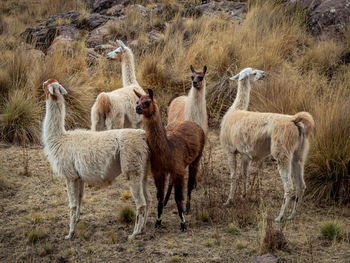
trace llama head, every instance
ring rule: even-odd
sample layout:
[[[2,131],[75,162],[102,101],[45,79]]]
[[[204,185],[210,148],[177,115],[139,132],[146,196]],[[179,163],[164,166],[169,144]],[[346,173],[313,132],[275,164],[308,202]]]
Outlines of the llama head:
[[[137,102],[136,109],[136,113],[141,115],[142,114],[147,117],[151,117],[157,110],[157,105],[153,98],[153,91],[150,89],[148,89],[148,94],[144,95],[141,94],[135,90],[134,91],[134,92],[139,99]]]
[[[67,92],[66,90],[57,80],[53,79],[49,79],[43,83],[42,86],[45,93],[46,99],[47,100],[51,98],[53,100],[57,100],[57,98],[62,97],[64,96],[61,96],[67,94]]]
[[[237,80],[241,81],[246,79],[252,81],[256,81],[265,77],[265,75],[264,71],[253,68],[246,68],[241,71],[241,72],[234,76],[230,78],[230,80],[234,80],[239,79]]]
[[[204,78],[207,70],[207,66],[204,66],[203,70],[204,71],[200,72],[195,71],[195,70],[191,64],[190,68],[192,72],[191,79],[192,79],[192,83],[193,87],[200,90],[203,86]]]
[[[116,49],[108,53],[106,56],[107,59],[120,61],[122,60],[122,56],[124,52],[126,52],[128,48],[121,40],[117,40],[116,42],[118,43],[119,47]]]

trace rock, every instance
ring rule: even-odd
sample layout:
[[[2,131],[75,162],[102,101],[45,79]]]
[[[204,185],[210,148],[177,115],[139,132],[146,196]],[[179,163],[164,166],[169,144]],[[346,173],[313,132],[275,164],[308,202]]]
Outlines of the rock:
[[[51,45],[56,36],[60,33],[58,28],[54,26],[50,26],[46,27],[39,26],[37,27],[30,27],[25,30],[20,36],[24,39],[26,43],[35,44],[36,48],[41,50],[44,52],[48,51],[47,50]]]
[[[160,43],[163,39],[163,35],[157,31],[155,30],[151,30],[153,31],[148,32],[147,36],[148,36],[149,41],[152,43]]]
[[[333,37],[338,38],[342,36],[343,30],[349,23],[350,11],[350,0],[313,0],[307,8],[307,12],[306,25],[308,30],[311,34],[315,36],[319,36],[323,34],[329,37]]]
[[[254,259],[253,263],[276,263],[278,262],[278,258],[271,254],[264,254],[266,255],[259,256]]]
[[[32,60],[43,60],[45,58],[45,54],[41,51],[36,49],[28,49],[24,50],[25,57],[26,55],[27,57],[27,59]]]
[[[151,11],[143,6],[141,5],[135,4],[130,6],[130,10],[139,12],[144,18],[148,18],[150,17],[150,13]]]
[[[98,14],[91,14],[81,19],[80,20],[77,24],[77,27],[81,29],[86,29],[89,31],[90,31],[98,27],[113,19],[110,17]]]
[[[93,48],[85,48],[84,51],[86,55],[86,61],[89,65],[94,64],[96,63],[97,59],[101,58],[102,56],[99,54],[95,52]]]
[[[108,27],[113,23],[115,22],[111,21],[108,21],[107,23],[102,26],[97,28],[90,32],[89,36],[86,43],[87,45],[87,47],[92,48],[98,45],[104,44],[105,37],[110,34],[109,33]]]
[[[68,54],[72,54],[72,48],[71,50],[73,40],[70,38],[66,38],[62,36],[58,36],[53,42],[52,45],[48,48],[47,53],[48,55],[52,55],[54,53],[58,51],[67,52]]]
[[[69,38],[75,40],[79,40],[81,37],[82,36],[81,31],[72,25],[64,25],[59,27],[58,28],[59,36],[66,38]]]
[[[92,13],[99,13],[105,15],[109,9],[113,6],[117,5],[121,5],[126,6],[128,3],[129,5],[130,0],[94,0],[92,4]]]
[[[120,4],[116,5],[115,5],[108,9],[107,8],[106,15],[111,16],[115,16],[119,17],[125,15],[125,9],[124,5]]]
[[[54,15],[50,15],[46,22],[46,26],[51,26],[59,24],[61,25],[64,24],[74,24],[78,23],[80,16],[82,16],[82,14],[78,12],[74,11],[68,11],[70,12]]]
[[[103,45],[99,45],[95,46],[94,51],[95,51],[100,54],[104,54],[104,55],[113,50],[117,47],[110,44],[101,44]]]
[[[281,249],[286,247],[287,243],[284,235],[282,231],[274,229],[273,226],[273,220],[272,218],[268,218],[267,220],[266,235],[265,233],[264,244],[267,249]]]
[[[222,12],[226,14],[230,19],[237,20],[241,19],[245,14],[247,10],[247,3],[235,2],[227,1],[223,1],[221,2],[209,2],[209,3],[197,6],[194,9],[195,12],[199,12],[200,14],[209,15],[207,16],[217,15]]]

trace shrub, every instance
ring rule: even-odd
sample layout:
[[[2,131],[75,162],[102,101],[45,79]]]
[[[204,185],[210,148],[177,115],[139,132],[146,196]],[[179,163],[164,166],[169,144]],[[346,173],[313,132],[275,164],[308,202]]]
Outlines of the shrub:
[[[334,240],[340,238],[341,228],[338,222],[334,221],[327,221],[329,222],[325,222],[320,225],[320,232],[323,238],[325,238],[329,240]]]
[[[124,206],[121,210],[119,216],[120,221],[123,223],[131,223],[135,217],[135,213],[131,207],[129,206]]]

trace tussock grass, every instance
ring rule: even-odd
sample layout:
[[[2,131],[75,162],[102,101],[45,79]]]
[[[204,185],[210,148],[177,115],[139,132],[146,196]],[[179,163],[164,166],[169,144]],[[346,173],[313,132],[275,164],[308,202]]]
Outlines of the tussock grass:
[[[338,222],[334,221],[329,221],[327,222],[323,222],[320,226],[320,232],[322,237],[327,239],[330,240],[335,240],[339,238],[341,233],[341,228]]]
[[[31,244],[38,242],[40,240],[44,239],[47,235],[45,230],[41,229],[37,228],[39,229],[36,229],[28,233],[27,239],[29,243],[33,243]]]
[[[135,213],[131,207],[129,206],[124,206],[120,211],[119,216],[119,220],[123,223],[131,223],[135,217]]]

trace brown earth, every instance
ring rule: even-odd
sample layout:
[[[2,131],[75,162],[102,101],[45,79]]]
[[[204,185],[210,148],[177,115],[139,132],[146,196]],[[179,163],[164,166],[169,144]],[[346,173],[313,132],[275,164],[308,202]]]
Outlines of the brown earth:
[[[0,144],[0,262],[252,262],[255,257],[265,253],[263,243],[267,216],[277,216],[283,197],[282,185],[274,162],[270,160],[261,165],[254,163],[250,170],[250,180],[249,195],[247,199],[236,198],[235,204],[228,208],[221,206],[228,194],[229,186],[229,175],[226,158],[220,148],[217,130],[211,132],[202,165],[201,177],[193,196],[191,213],[186,218],[188,226],[187,232],[181,233],[175,203],[172,199],[165,209],[162,228],[155,230],[153,226],[156,216],[156,201],[152,205],[146,233],[132,241],[127,241],[127,236],[132,232],[133,224],[120,223],[119,214],[122,207],[129,205],[134,209],[132,198],[125,200],[120,197],[128,188],[126,178],[119,176],[111,186],[101,189],[93,187],[86,187],[80,222],[74,239],[69,241],[62,239],[68,231],[69,216],[68,211],[68,200],[63,179],[54,175],[45,157],[41,146],[31,146],[24,152],[22,148],[4,144]],[[294,221],[273,224],[276,229],[282,229],[288,243],[286,248],[272,252],[282,262],[350,262],[350,251],[349,236],[343,235],[339,241],[327,241],[321,238],[319,226],[322,221],[337,220],[345,232],[350,230],[350,208],[319,205],[305,199]],[[36,243],[29,243],[28,234],[35,229],[42,229],[46,235]],[[148,178],[153,200],[156,200],[153,180]],[[28,155],[29,175],[23,174],[26,155]]]

